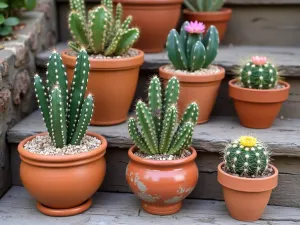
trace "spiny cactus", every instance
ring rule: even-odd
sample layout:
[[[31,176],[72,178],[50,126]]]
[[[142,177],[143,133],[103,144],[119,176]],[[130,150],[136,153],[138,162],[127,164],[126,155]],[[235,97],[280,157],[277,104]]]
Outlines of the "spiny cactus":
[[[34,83],[36,95],[43,118],[50,137],[53,143],[57,148],[61,148],[68,144],[79,145],[86,131],[91,119],[93,112],[94,104],[92,95],[89,93],[85,99],[85,94],[88,80],[89,66],[90,66],[87,53],[84,49],[81,49],[77,57],[75,72],[70,89],[68,91],[68,84],[66,74],[65,67],[59,54],[55,51],[50,55],[47,67],[47,79],[44,86],[40,76],[36,74],[34,77]]]
[[[198,105],[194,102],[190,104],[187,108],[178,124],[178,117],[177,104],[179,93],[179,82],[176,77],[172,77],[169,81],[164,92],[164,97],[162,97],[161,83],[158,77],[156,75],[151,79],[148,91],[148,105],[141,100],[138,101],[136,105],[136,113],[137,119],[132,117],[129,119],[128,128],[130,136],[137,147],[146,154],[180,154],[185,149],[189,148],[191,144],[194,127],[196,125],[198,117]]]
[[[268,165],[270,158],[270,154],[261,142],[258,142],[255,137],[249,136],[243,136],[234,141],[226,147],[223,153],[223,156],[225,164],[225,169],[230,172],[242,176],[260,176],[268,169]]]
[[[184,0],[184,3],[187,8],[192,11],[197,12],[209,12],[218,11],[222,8],[224,4],[224,0]]]
[[[210,26],[207,32],[203,38],[203,34],[205,29],[205,24],[196,22],[190,22],[186,21],[181,27],[180,34],[174,29],[170,30],[167,40],[167,47],[168,55],[169,59],[175,68],[181,70],[185,70],[193,72],[202,68],[206,68],[210,65],[217,55],[219,46],[219,35],[217,30],[215,26]]]
[[[86,14],[84,0],[70,0],[70,6],[71,10],[68,21],[69,25],[69,29],[73,37],[74,41],[69,42],[69,47],[78,52],[83,45],[89,54],[101,54],[106,56],[121,55],[127,52],[139,38],[139,28],[129,28],[132,18],[130,15],[122,22],[122,6],[119,2],[116,8],[115,16],[114,16],[112,0],[102,0],[101,5],[94,8],[88,11],[88,17]]]
[[[266,57],[257,56],[253,56],[251,61],[247,63],[246,64],[241,70],[240,77],[240,79],[243,85],[243,87],[257,89],[268,89],[273,88],[276,84],[278,80],[278,74],[277,70],[274,65],[268,62]]]

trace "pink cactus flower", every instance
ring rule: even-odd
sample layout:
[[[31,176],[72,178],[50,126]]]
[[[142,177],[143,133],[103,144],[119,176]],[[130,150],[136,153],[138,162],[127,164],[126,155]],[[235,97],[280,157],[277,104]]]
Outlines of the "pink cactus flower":
[[[205,25],[203,23],[195,21],[196,22],[189,22],[189,24],[185,26],[185,31],[189,33],[198,33],[196,34],[204,33],[205,29]]]
[[[253,56],[252,59],[252,63],[256,65],[264,65],[267,61],[267,57],[263,56]]]

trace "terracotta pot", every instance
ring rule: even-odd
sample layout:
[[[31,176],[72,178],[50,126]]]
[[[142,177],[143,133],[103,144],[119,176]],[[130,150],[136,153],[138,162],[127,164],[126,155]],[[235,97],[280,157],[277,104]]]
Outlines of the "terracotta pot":
[[[263,90],[243,88],[234,84],[239,80],[237,78],[229,81],[229,96],[233,98],[234,104],[236,110],[241,123],[244,126],[250,128],[262,129],[271,127],[273,123],[280,111],[283,102],[288,98],[290,86],[287,82],[281,81],[278,82],[285,87],[281,89],[277,89]]]
[[[140,37],[134,46],[134,47],[142,50],[147,53],[160,52],[164,49],[168,34],[171,29],[175,28],[179,20],[181,9],[181,5],[184,0],[114,0],[114,3],[122,3],[123,6],[124,16],[132,15],[133,19],[132,25],[138,27],[140,30]]]
[[[199,111],[198,124],[204,123],[208,121],[217,97],[220,85],[222,80],[225,76],[225,71],[223,67],[219,67],[221,71],[219,73],[207,75],[191,75],[183,73],[172,73],[164,69],[164,66],[159,68],[159,75],[163,80],[164,87],[169,82],[167,81],[175,75],[180,82],[180,93],[178,102],[178,106],[179,116],[181,117],[184,112],[186,108],[191,102],[196,101],[199,107]]]
[[[272,176],[263,178],[245,178],[241,177],[233,176],[223,171],[222,166],[223,168],[224,163],[220,163],[218,167],[218,181],[223,187],[223,193],[225,202],[229,212],[232,217],[237,220],[244,221],[255,221],[259,219],[263,213],[268,203],[273,189],[277,186],[278,182],[278,172],[277,168],[272,165],[271,166],[275,172]]]
[[[87,92],[93,93],[95,107],[91,122],[91,125],[112,125],[121,123],[127,120],[130,107],[133,100],[137,85],[140,67],[144,61],[144,53],[141,51],[136,49],[139,53],[137,56],[128,58],[112,59],[89,59],[90,64],[89,83],[88,81]],[[62,59],[67,71],[69,85],[72,82],[76,60],[76,56],[69,56],[64,50],[62,53]]]
[[[196,159],[197,154],[194,148],[190,148],[192,154],[185,158],[176,160],[164,161],[154,160],[141,158],[135,155],[136,147],[132,146],[129,150],[128,155],[131,158],[126,170],[126,178],[131,190],[142,200],[142,208],[149,213],[159,215],[167,215],[176,213],[181,209],[183,200],[189,195],[197,184],[198,176],[198,168],[194,160]]]
[[[209,26],[214,25],[217,29],[219,32],[219,37],[220,41],[222,41],[225,35],[227,29],[228,21],[230,20],[232,13],[232,9],[228,8],[223,8],[219,11],[213,12],[193,12],[189,10],[186,9],[182,12],[184,12],[184,20],[190,21],[194,21],[203,22],[208,30]]]
[[[21,179],[24,186],[30,194],[32,196],[37,200],[37,207],[39,211],[47,215],[54,216],[68,216],[78,214],[88,209],[91,205],[91,196],[95,193],[102,183],[106,172],[106,164],[104,156],[106,151],[107,143],[106,139],[102,136],[91,132],[87,132],[88,135],[95,137],[101,140],[102,144],[97,148],[91,151],[74,155],[54,156],[48,156],[31,153],[24,149],[24,145],[36,136],[32,136],[25,139],[18,145],[18,150],[21,159],[20,172]],[[37,134],[40,135],[44,135],[47,133]]]

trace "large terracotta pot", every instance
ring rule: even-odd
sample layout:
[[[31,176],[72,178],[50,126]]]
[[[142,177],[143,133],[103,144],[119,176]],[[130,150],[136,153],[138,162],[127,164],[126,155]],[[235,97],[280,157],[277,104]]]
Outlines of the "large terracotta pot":
[[[135,155],[136,147],[132,146],[129,150],[128,155],[131,158],[126,170],[126,178],[131,190],[142,200],[142,208],[149,213],[159,215],[167,215],[175,213],[181,209],[183,200],[189,195],[197,184],[198,176],[198,168],[194,160],[196,159],[197,154],[194,148],[190,148],[192,154],[186,158],[175,160],[167,161],[153,160],[141,158]]]
[[[216,100],[221,82],[225,76],[225,72],[224,68],[220,67],[220,72],[215,74],[205,75],[191,75],[184,73],[172,73],[164,69],[164,66],[159,68],[159,76],[163,79],[163,83],[166,87],[168,80],[174,76],[176,76],[180,83],[180,92],[179,96],[178,105],[179,116],[181,117],[184,111],[189,104],[194,101],[198,104],[199,109],[198,124],[204,123],[208,121]]]
[[[227,208],[230,214],[234,219],[242,221],[255,221],[259,219],[263,213],[268,203],[273,189],[277,186],[278,182],[278,172],[277,168],[271,165],[275,173],[271,176],[263,178],[245,178],[241,177],[233,176],[223,171],[222,166],[223,168],[224,163],[220,163],[218,167],[218,181],[223,187],[223,193]]]
[[[102,183],[106,172],[106,164],[104,156],[106,151],[107,143],[106,139],[102,136],[91,132],[87,132],[88,135],[95,137],[101,140],[102,144],[97,148],[91,151],[74,155],[54,156],[41,155],[32,153],[24,149],[24,145],[36,136],[32,136],[25,139],[18,145],[18,150],[21,158],[20,175],[23,184],[27,191],[37,200],[37,207],[39,211],[47,215],[54,216],[68,216],[78,214],[88,209],[92,203],[91,197],[95,193]],[[47,133],[37,134],[40,135],[44,135]]]
[[[163,51],[167,38],[168,34],[171,29],[175,28],[179,20],[180,15],[181,7],[183,0],[114,0],[114,4],[120,2],[123,6],[124,16],[132,15],[133,19],[132,26],[137,26],[140,30],[140,37],[134,46],[134,47],[142,50],[147,53],[159,52]]]
[[[220,41],[222,41],[225,35],[227,29],[228,23],[231,17],[232,13],[232,9],[228,8],[223,8],[219,11],[213,12],[194,12],[186,9],[182,12],[184,12],[184,20],[190,21],[194,21],[203,22],[208,30],[209,26],[214,25],[217,29],[219,32],[219,37]]]
[[[250,128],[262,129],[271,127],[274,121],[278,115],[280,111],[283,102],[288,98],[290,86],[287,82],[279,81],[279,84],[284,85],[284,88],[278,89],[263,90],[255,89],[244,88],[240,87],[235,84],[239,78],[229,81],[229,96],[233,98],[235,108],[241,123],[244,126]]]
[[[137,56],[128,58],[112,59],[89,59],[90,65],[89,81],[87,87],[87,92],[93,93],[95,107],[94,108],[94,112],[91,121],[91,125],[112,125],[121,123],[127,120],[129,110],[135,94],[139,75],[139,70],[144,61],[144,53],[141,51],[136,49],[139,53]],[[72,81],[76,62],[76,56],[69,56],[64,50],[62,53],[62,59],[66,68],[69,84]]]

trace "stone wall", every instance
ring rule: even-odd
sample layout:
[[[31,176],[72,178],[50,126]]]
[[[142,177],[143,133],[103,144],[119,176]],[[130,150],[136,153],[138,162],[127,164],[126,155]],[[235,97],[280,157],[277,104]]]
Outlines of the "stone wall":
[[[37,106],[34,96],[33,82],[33,75],[37,72],[36,67],[35,58],[36,54],[47,49],[56,43],[56,38],[57,34],[56,27],[56,21],[55,2],[51,0],[39,0],[36,9],[30,12],[25,12],[22,14],[21,23],[24,24],[24,28],[16,32],[16,39],[14,40],[1,42],[0,44],[3,48],[0,52],[0,198],[11,185],[11,180],[9,160],[9,150],[6,141],[6,131],[23,118],[29,115]]]

